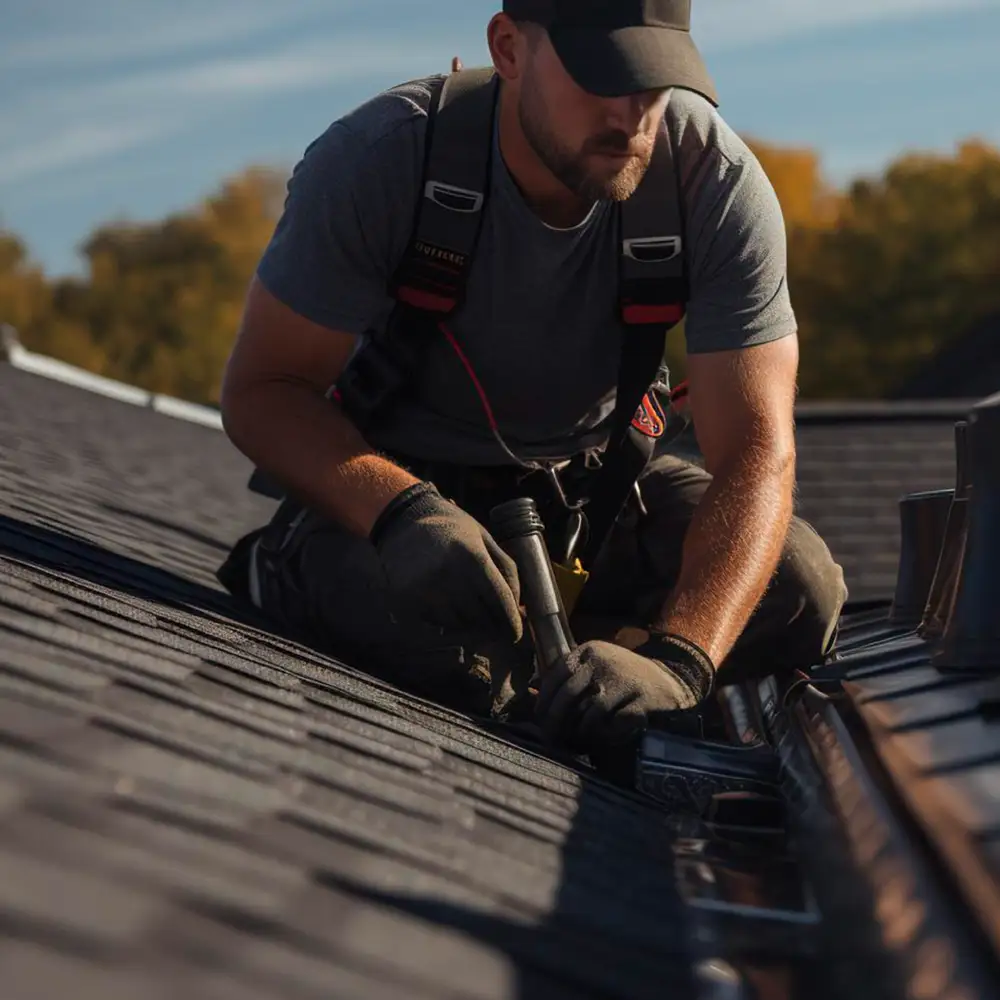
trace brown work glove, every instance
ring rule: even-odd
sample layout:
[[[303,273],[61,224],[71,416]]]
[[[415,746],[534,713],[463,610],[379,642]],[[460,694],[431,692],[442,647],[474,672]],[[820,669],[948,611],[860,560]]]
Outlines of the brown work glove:
[[[638,741],[644,731],[664,725],[677,713],[696,708],[712,691],[715,667],[702,649],[680,637],[655,633],[635,651],[601,640],[583,643],[541,678],[535,714],[549,740],[562,743],[583,754]]]
[[[523,635],[523,622],[519,606],[519,582],[515,564],[483,526],[457,505],[443,498],[431,483],[420,483],[400,493],[380,515],[369,536],[380,557],[399,621],[415,620],[450,633],[483,633],[498,642],[516,643]]]

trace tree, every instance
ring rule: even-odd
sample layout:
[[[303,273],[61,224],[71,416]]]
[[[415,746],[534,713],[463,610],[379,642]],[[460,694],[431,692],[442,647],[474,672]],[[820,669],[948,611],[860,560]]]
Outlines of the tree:
[[[87,325],[104,354],[107,374],[148,389],[210,404],[218,400],[222,370],[238,325],[247,286],[276,222],[284,180],[270,171],[254,169],[226,181],[219,191],[193,210],[150,224],[119,222],[100,227],[82,247],[90,270],[86,280],[58,282],[53,293],[57,314],[66,320]]]
[[[48,308],[50,295],[42,271],[30,263],[25,245],[17,236],[0,228],[0,322],[8,322],[24,334]]]
[[[859,179],[840,193],[825,183],[818,156],[805,149],[783,149],[750,139],[751,146],[774,184],[788,227],[789,282],[802,338],[801,396],[868,398],[886,395],[936,351],[979,318],[1000,310],[1000,149],[970,141],[949,156],[909,155],[896,160],[880,177]],[[207,403],[217,402],[222,372],[239,322],[247,286],[282,208],[284,177],[270,170],[252,169],[228,179],[200,205],[153,223],[112,222],[96,230],[82,247],[88,266],[86,277],[48,283],[17,237],[0,229],[0,320],[14,324],[29,348],[152,390]],[[666,355],[675,383],[685,377],[684,325],[669,338]]]
[[[63,321],[55,314],[52,291],[41,268],[31,262],[24,244],[18,237],[8,231],[0,230],[0,323],[8,323],[16,329],[20,339],[26,348],[61,359],[89,370],[100,372],[104,366],[103,356],[85,325]]]
[[[909,155],[894,162],[881,178],[858,180],[851,185],[834,225],[824,229],[799,228],[790,237],[790,284],[799,317],[803,346],[802,391],[805,396],[862,398],[886,395],[952,337],[964,332],[979,318],[1000,309],[1000,150],[978,142],[962,144],[954,156]]]

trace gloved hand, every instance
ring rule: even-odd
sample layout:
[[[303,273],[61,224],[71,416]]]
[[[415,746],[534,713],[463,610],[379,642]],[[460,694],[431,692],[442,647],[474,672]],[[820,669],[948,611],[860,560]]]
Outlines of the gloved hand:
[[[667,721],[672,714],[697,707],[712,691],[715,670],[711,660],[703,650],[681,637],[655,633],[634,652],[613,643],[596,640],[583,643],[541,678],[535,714],[547,737],[582,753],[633,742],[647,729]]]
[[[519,607],[520,593],[516,565],[481,524],[458,506],[442,497],[432,483],[420,483],[399,494],[380,515],[369,536],[378,553],[401,618],[413,618],[451,632],[494,633],[499,641],[508,636],[512,645],[523,636],[523,622]]]

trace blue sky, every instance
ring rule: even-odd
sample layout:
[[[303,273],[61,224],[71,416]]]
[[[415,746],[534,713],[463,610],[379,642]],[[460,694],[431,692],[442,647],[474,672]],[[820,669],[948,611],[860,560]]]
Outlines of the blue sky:
[[[341,113],[387,84],[445,69],[454,53],[472,65],[486,62],[484,27],[499,0],[0,0],[0,224],[25,237],[32,255],[54,274],[80,270],[75,248],[95,225],[113,218],[150,219],[186,207],[212,191],[223,177],[255,162],[289,169],[309,141]],[[978,135],[1000,145],[1000,0],[695,0],[695,35],[721,88],[723,114],[739,131],[776,142],[811,145],[820,151],[828,176],[837,183],[859,172],[876,171],[904,149],[950,150],[964,137]]]

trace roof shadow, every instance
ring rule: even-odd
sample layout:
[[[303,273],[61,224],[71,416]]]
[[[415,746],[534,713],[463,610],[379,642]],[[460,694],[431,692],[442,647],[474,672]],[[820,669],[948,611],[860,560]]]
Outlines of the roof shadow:
[[[177,607],[196,614],[202,612],[226,616],[236,623],[273,632],[266,619],[237,602],[224,591],[208,587],[130,556],[124,555],[66,530],[56,530],[0,513],[0,555],[27,562],[34,566],[69,576],[155,603]]]
[[[414,996],[492,996],[524,1000],[607,998],[624,1000],[755,995],[754,977],[778,976],[779,988],[767,996],[795,996],[807,967],[797,968],[787,928],[773,945],[773,969],[761,955],[763,942],[755,939],[753,960],[737,953],[729,934],[707,939],[681,895],[677,845],[684,837],[664,806],[586,775],[580,783],[574,815],[566,827],[512,814],[507,821],[497,817],[502,836],[510,837],[512,861],[509,871],[471,871],[454,877],[462,895],[473,889],[484,905],[466,905],[418,892],[389,891],[356,874],[317,865],[312,881],[365,908],[374,908],[417,921],[447,936],[477,943],[503,960],[504,982],[462,992],[472,969],[443,970],[436,985],[449,984],[447,993],[423,992],[416,982]],[[0,556],[141,599],[182,609],[188,613],[218,616],[288,641],[289,637],[224,593],[69,533],[0,515]],[[330,942],[330,927],[303,935],[286,924],[247,924],[245,914],[210,908],[210,917],[247,938],[295,935],[297,948],[323,955]],[[530,882],[539,872],[529,856],[523,866],[516,863],[522,843],[529,854],[546,845],[558,859],[549,893]],[[746,992],[716,991],[697,974],[698,957],[715,959],[724,977],[737,976]],[[747,877],[723,859],[712,876],[735,884],[737,897],[760,892],[757,876]],[[481,729],[535,753],[559,760],[529,736],[485,721]],[[378,977],[393,975],[392,941],[385,941],[386,962]],[[471,839],[497,837],[495,823],[488,834],[469,832]],[[452,947],[444,947],[441,955],[461,955]],[[707,858],[700,856],[690,863],[704,867]],[[808,995],[821,996],[814,981]],[[470,845],[470,862],[476,859],[475,843]],[[433,955],[420,962],[433,968]],[[494,852],[482,851],[481,858],[497,857]]]

